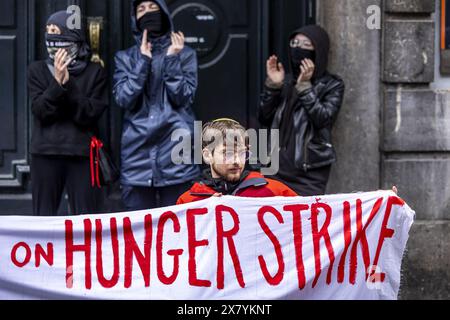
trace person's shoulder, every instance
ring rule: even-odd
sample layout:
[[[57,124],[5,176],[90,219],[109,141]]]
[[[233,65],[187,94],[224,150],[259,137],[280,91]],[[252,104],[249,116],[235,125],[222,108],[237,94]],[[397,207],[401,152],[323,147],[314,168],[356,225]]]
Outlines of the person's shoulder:
[[[190,191],[187,191],[183,193],[178,199],[176,203],[176,205],[181,205],[187,203],[191,202],[190,201]]]
[[[38,60],[40,61],[35,61],[30,63],[28,67],[29,72],[30,71],[33,71],[42,70],[43,67],[47,67],[46,65],[46,61],[44,60]]]
[[[245,180],[259,178],[268,179],[264,177],[260,172],[256,171],[250,171],[247,176]]]
[[[42,82],[43,76],[45,77],[46,75],[47,64],[45,60],[41,60],[39,61],[35,61],[29,64],[28,67],[27,72],[27,76],[29,80],[33,79],[37,81]]]
[[[123,59],[131,57],[132,55],[136,53],[137,49],[138,49],[136,45],[133,46],[123,50],[117,51],[115,55],[116,59],[120,59],[123,60]]]
[[[343,78],[336,74],[329,73],[327,72],[324,77],[325,82],[327,82],[329,86],[345,86],[345,82],[344,82]]]
[[[192,190],[196,187],[196,183],[192,188],[183,193],[178,199],[176,204],[179,205],[193,202],[197,199],[192,195]]]
[[[337,92],[344,92],[345,90],[345,82],[340,76],[326,72],[322,77],[317,80],[314,84],[316,86],[320,85],[322,92],[326,94],[334,94]]]
[[[196,50],[195,50],[191,47],[189,45],[185,45],[183,50],[187,53],[191,54],[195,54],[196,52]]]
[[[104,68],[100,63],[96,62],[89,61],[88,64],[88,68],[92,70],[92,71],[101,72],[105,69]]]
[[[246,180],[255,179],[264,179],[267,183],[265,187],[270,189],[274,194],[274,196],[298,196],[296,192],[295,192],[286,185],[283,183],[277,180],[269,178],[266,177],[259,172],[255,171],[251,171],[247,177]]]
[[[183,49],[180,54],[183,56],[181,57],[190,58],[196,58],[197,56],[197,51],[192,48],[186,45],[185,45]]]
[[[85,71],[87,75],[104,78],[107,77],[107,72],[106,70],[100,63],[96,62],[89,61]]]
[[[274,192],[276,196],[295,197],[299,196],[298,195],[298,194],[285,184],[277,180],[266,178],[266,179],[268,183],[268,187]]]

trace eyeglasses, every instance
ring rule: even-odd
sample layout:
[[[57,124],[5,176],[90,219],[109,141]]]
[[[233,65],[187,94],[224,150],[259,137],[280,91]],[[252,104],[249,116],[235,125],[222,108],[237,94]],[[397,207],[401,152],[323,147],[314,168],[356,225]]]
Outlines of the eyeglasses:
[[[313,46],[311,42],[307,40],[303,40],[293,39],[290,42],[290,47],[293,48],[297,48],[301,47],[312,48],[312,46]]]
[[[252,154],[250,151],[246,150],[243,150],[238,152],[230,151],[224,151],[223,154],[223,161],[228,164],[230,163],[234,163],[236,157],[242,162],[247,161],[251,158]]]

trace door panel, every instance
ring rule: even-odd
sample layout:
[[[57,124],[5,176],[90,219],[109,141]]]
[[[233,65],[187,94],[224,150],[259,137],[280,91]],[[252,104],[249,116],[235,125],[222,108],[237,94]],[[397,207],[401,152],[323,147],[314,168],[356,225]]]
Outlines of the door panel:
[[[199,60],[199,87],[194,108],[198,118],[203,121],[211,120],[224,117],[231,117],[241,122],[245,125],[255,124],[256,105],[260,89],[259,78],[264,44],[262,39],[268,38],[263,34],[258,33],[262,24],[261,14],[268,1],[230,0],[221,0],[195,1],[175,0],[169,1],[173,14],[176,28],[182,30],[185,34],[188,44],[197,49]]]
[[[26,72],[28,57],[28,46],[27,29],[28,25],[27,14],[27,0],[6,0],[0,2],[0,49],[2,60],[0,64],[0,189],[0,202],[2,210],[9,210],[21,206],[23,199],[31,197],[25,195],[27,190],[28,156],[28,117],[26,79]]]

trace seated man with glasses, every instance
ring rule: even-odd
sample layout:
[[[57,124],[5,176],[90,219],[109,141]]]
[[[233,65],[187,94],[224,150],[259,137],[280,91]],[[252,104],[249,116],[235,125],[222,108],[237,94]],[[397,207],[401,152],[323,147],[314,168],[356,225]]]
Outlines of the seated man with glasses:
[[[203,200],[213,196],[230,195],[244,197],[272,197],[276,196],[291,197],[298,196],[295,192],[281,182],[265,178],[259,172],[252,172],[245,170],[246,164],[250,157],[247,132],[244,127],[234,120],[228,119],[219,119],[204,125],[202,134],[203,160],[210,168],[204,171],[202,180],[194,184],[192,188],[180,197],[177,204],[183,204]]]

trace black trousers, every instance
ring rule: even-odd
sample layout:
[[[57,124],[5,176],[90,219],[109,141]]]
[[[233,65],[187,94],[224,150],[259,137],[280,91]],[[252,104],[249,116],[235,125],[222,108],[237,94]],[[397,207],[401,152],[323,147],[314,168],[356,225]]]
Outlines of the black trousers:
[[[157,187],[139,187],[122,185],[122,199],[126,209],[126,211],[137,211],[149,209],[165,207],[175,205],[180,196],[191,188],[192,184],[190,183],[185,183],[172,186],[156,188]]]
[[[92,187],[90,179],[90,167],[89,158],[62,156],[50,156],[32,155],[31,171],[33,204],[33,212],[35,216],[56,216],[65,190],[67,191],[70,208],[68,215],[94,214],[98,212],[100,201],[100,194],[99,190]]]

